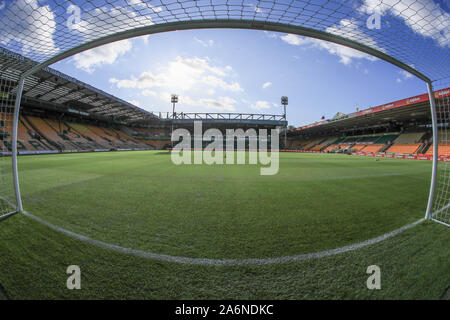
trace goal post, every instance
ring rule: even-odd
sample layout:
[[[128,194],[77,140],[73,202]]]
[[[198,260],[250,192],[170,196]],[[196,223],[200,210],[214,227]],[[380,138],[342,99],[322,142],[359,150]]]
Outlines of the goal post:
[[[2,71],[0,71],[0,137],[1,135],[0,148],[1,155],[0,162],[0,221],[4,220],[19,212],[23,211],[19,185],[17,161],[18,149],[18,128],[20,105],[24,82],[23,78],[18,81],[12,77],[8,77],[6,73],[11,66],[3,66]]]
[[[0,118],[1,122],[0,205],[0,220],[23,210],[20,192],[17,162],[17,151],[22,147],[18,135],[20,122],[19,115],[22,92],[29,97],[32,90],[39,91],[41,84],[32,75],[40,70],[83,51],[114,42],[140,36],[179,30],[222,28],[261,30],[288,43],[301,43],[301,37],[309,37],[312,41],[325,40],[330,46],[340,45],[392,64],[427,83],[432,118],[433,138],[433,155],[431,183],[425,218],[450,226],[450,160],[450,138],[447,130],[450,120],[450,94],[439,95],[443,89],[450,87],[450,69],[448,28],[449,8],[445,2],[421,0],[338,1],[321,4],[314,0],[287,1],[283,0],[230,0],[226,1],[164,0],[151,0],[129,1],[118,0],[98,1],[78,0],[74,3],[55,0],[49,0],[45,2],[12,0],[0,5],[0,53],[4,58],[0,63]]]
[[[23,210],[22,202],[19,182],[17,161],[18,153],[17,147],[18,139],[18,129],[20,109],[21,102],[24,84],[25,79],[20,77],[19,83],[16,94],[16,98],[14,110],[13,135],[12,133],[13,138],[12,153],[12,159],[13,181],[16,201],[17,205],[17,210],[15,211],[22,212]]]
[[[434,195],[435,190],[437,170],[438,156],[438,143],[433,143],[433,151],[432,170],[429,197],[426,211],[425,218],[429,220],[432,219],[432,215]],[[437,140],[438,135],[437,130],[437,119],[436,106],[434,97],[433,86],[431,82],[427,82],[427,86],[428,96],[430,104],[430,109],[432,124],[432,138],[433,142],[438,141]]]
[[[450,88],[450,77],[429,84],[430,105],[432,110],[435,109],[433,128],[433,170],[432,181],[430,189],[430,196],[426,218],[450,227],[450,134],[449,128],[450,122]]]

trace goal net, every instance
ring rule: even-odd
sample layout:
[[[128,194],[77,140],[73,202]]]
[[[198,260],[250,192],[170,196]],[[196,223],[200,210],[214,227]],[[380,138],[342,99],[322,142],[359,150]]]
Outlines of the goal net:
[[[439,159],[437,167],[436,181],[432,215],[432,219],[450,226],[450,133],[449,129],[450,115],[450,89],[445,89],[450,87],[450,78],[434,82],[434,95],[436,106],[436,111],[438,130],[437,134],[438,142],[438,151]],[[432,150],[432,145],[429,150]]]
[[[365,57],[371,60],[382,59],[392,64],[417,77],[427,83],[433,83],[435,92],[450,86],[450,5],[448,1],[432,0],[213,0],[75,0],[71,1],[51,0],[14,0],[0,2],[0,54],[3,49],[17,54],[30,63],[30,69],[21,71],[28,81],[33,73],[74,54],[106,44],[133,37],[178,30],[220,28],[264,30],[269,38],[278,37],[291,44],[315,46],[341,57],[343,63],[353,55]],[[2,198],[2,212],[9,212],[9,205],[15,206],[11,181],[11,158],[8,147],[11,143],[12,111],[18,79],[1,77],[2,159],[1,169],[2,179],[0,190]],[[450,172],[447,161],[440,161],[438,166],[432,218],[443,223],[449,223],[450,189]],[[449,100],[436,98],[439,138],[440,155],[447,155],[449,108]],[[0,76],[9,67],[4,64],[0,69]],[[54,102],[63,93],[54,91]],[[51,91],[45,91],[30,97],[40,96]],[[26,87],[24,95],[30,95],[30,89]]]
[[[17,205],[14,192],[12,163],[13,133],[13,129],[14,109],[17,91],[17,80],[12,78],[10,71],[13,66],[0,64],[0,153],[0,221],[10,216],[10,214],[15,212]]]

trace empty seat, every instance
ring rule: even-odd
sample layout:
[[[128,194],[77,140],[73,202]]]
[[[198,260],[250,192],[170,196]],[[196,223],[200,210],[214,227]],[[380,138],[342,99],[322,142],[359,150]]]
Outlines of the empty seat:
[[[421,145],[421,143],[409,144],[399,144],[395,143],[387,150],[386,151],[386,152],[391,153],[409,154],[413,154],[416,153],[416,152]]]
[[[372,145],[368,145],[363,149],[360,151],[367,152],[376,153],[380,151],[386,145],[382,144],[370,144]]]

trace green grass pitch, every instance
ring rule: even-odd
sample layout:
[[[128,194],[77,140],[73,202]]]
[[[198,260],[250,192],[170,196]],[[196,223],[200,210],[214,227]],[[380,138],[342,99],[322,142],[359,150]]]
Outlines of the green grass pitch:
[[[196,258],[235,259],[276,257],[314,252],[343,246],[373,238],[423,218],[427,202],[431,165],[429,161],[366,158],[344,155],[280,153],[280,171],[275,176],[261,176],[258,165],[173,165],[168,152],[156,151],[88,153],[54,155],[26,156],[19,158],[21,188],[25,210],[55,225],[94,239],[121,246],[155,253]],[[146,298],[150,299],[217,298],[297,299],[308,298],[446,298],[450,279],[449,233],[446,227],[433,223],[424,223],[381,243],[339,255],[309,261],[261,266],[221,267],[186,265],[149,260],[102,249],[58,233],[20,214],[0,224],[0,281],[10,298]],[[65,288],[65,269],[72,264],[80,265],[82,272],[82,290],[70,291]],[[382,272],[382,290],[371,291],[366,288],[366,267],[373,264],[380,265]]]

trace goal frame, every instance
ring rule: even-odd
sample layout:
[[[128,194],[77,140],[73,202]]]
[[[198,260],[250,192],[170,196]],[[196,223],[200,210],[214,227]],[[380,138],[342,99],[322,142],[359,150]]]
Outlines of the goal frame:
[[[18,125],[22,92],[25,79],[45,67],[84,51],[117,41],[141,36],[180,30],[211,29],[241,29],[267,31],[293,34],[326,41],[351,48],[383,60],[404,70],[420,79],[426,83],[430,104],[430,109],[432,117],[433,142],[433,153],[431,182],[427,206],[425,214],[425,219],[434,221],[450,227],[447,223],[432,218],[432,211],[436,182],[438,158],[438,145],[437,140],[438,134],[436,108],[433,91],[433,84],[430,78],[408,65],[383,52],[353,40],[334,34],[305,27],[267,21],[263,22],[251,20],[196,20],[172,22],[129,29],[87,42],[58,54],[43,62],[37,64],[26,71],[20,77],[14,112],[12,157],[13,179],[17,205],[16,212],[9,213],[7,217],[23,210],[19,181],[19,172],[17,164],[17,151]]]

